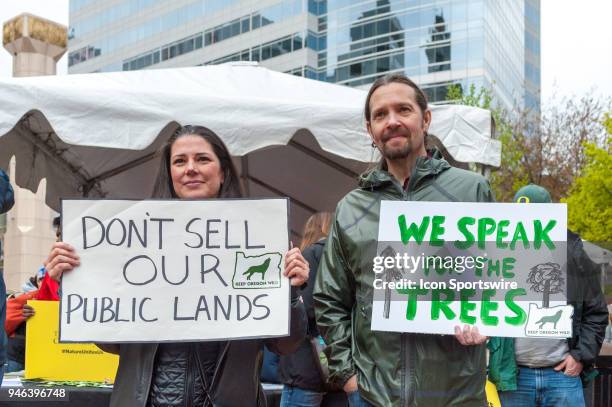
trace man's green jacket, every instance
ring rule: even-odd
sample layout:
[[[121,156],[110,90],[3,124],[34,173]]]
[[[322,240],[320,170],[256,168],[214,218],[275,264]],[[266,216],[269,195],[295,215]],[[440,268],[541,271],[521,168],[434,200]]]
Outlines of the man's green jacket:
[[[380,205],[382,200],[462,202],[492,202],[494,198],[487,181],[480,174],[451,167],[434,149],[430,157],[418,157],[406,189],[388,172],[378,169],[371,171],[360,178],[360,187],[343,198],[338,205],[315,285],[314,295],[317,324],[330,350],[329,358],[330,380],[343,385],[352,375],[357,374],[360,393],[363,398],[375,406],[387,407],[394,406],[483,406],[485,402],[485,345],[463,346],[451,335],[405,334],[370,330],[373,290],[373,259],[376,255]]]

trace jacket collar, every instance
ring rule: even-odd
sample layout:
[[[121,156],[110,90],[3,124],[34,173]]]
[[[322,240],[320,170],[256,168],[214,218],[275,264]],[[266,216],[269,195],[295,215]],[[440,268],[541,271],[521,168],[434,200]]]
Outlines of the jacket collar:
[[[428,150],[429,157],[418,157],[415,164],[411,172],[410,184],[413,188],[420,184],[427,177],[432,176],[451,168],[450,164],[442,158],[441,153],[436,148]],[[401,187],[400,183],[388,172],[377,167],[361,175],[359,181],[360,188],[364,189],[373,190],[386,187],[390,184],[395,184]]]

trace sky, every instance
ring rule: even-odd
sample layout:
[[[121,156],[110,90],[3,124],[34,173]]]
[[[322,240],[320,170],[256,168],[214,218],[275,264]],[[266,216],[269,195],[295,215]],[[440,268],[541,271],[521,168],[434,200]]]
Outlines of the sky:
[[[602,97],[612,97],[612,25],[610,21],[612,14],[612,0],[583,0],[579,2],[572,0],[541,0],[541,66],[542,100],[543,104],[550,103],[552,95],[563,96],[580,96],[590,91],[594,91]],[[23,12],[28,12],[68,25],[68,0],[0,0],[0,22],[4,22]],[[12,73],[11,55],[5,50],[0,50],[0,77],[9,77]],[[65,55],[58,63],[58,74],[67,74],[67,59]],[[508,0],[486,0],[490,1],[510,1]]]

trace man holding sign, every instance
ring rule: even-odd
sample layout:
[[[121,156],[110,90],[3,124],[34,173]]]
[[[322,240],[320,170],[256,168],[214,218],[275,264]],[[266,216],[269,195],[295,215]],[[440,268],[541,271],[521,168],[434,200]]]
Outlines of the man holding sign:
[[[405,406],[414,405],[439,406],[482,406],[485,402],[485,337],[467,326],[463,329],[456,328],[456,337],[374,331],[371,327],[374,277],[373,260],[376,255],[381,201],[493,202],[493,196],[487,181],[478,174],[450,167],[437,150],[425,150],[426,139],[431,117],[425,95],[412,81],[401,75],[394,74],[378,79],[372,86],[366,99],[365,116],[368,131],[376,148],[380,150],[383,157],[378,167],[362,176],[359,188],[348,194],[338,205],[335,219],[321,263],[314,294],[318,326],[330,349],[329,364],[331,380],[343,385],[352,406]]]

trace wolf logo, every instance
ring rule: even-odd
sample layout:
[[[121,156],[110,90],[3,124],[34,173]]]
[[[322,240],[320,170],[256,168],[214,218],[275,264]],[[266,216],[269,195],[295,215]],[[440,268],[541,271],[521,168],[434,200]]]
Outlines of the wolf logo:
[[[550,323],[554,324],[554,328],[555,330],[560,319],[562,314],[562,310],[558,310],[554,315],[547,316],[543,316],[539,321],[535,322],[535,324],[539,324],[539,329],[542,329],[545,324]]]
[[[270,262],[270,258],[267,258],[262,264],[250,267],[242,274],[247,276],[247,280],[251,280],[251,277],[256,273],[260,273],[261,275],[261,280],[263,281],[265,277],[265,273],[267,272]]]

